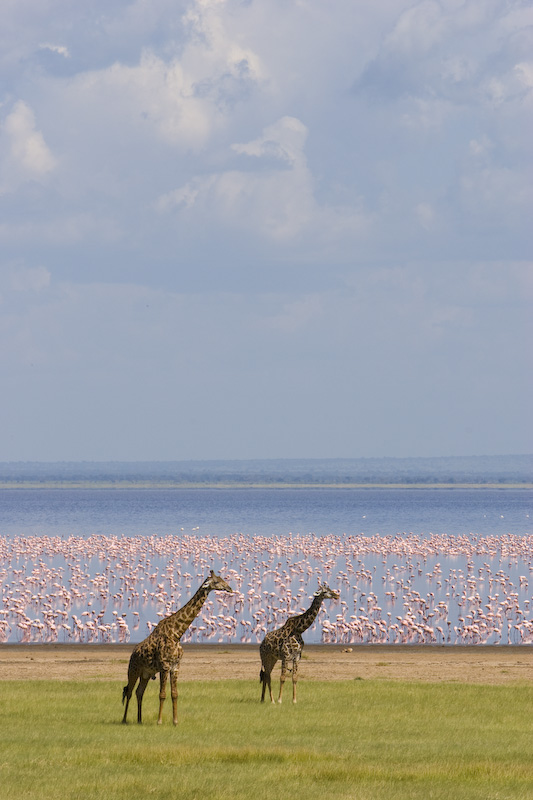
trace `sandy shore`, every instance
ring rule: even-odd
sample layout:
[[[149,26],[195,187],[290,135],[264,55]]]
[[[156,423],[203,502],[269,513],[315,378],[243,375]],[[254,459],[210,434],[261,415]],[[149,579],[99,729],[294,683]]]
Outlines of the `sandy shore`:
[[[372,646],[306,645],[299,672],[302,680],[382,679],[432,682],[449,681],[468,683],[503,684],[518,682],[533,684],[533,648],[506,646],[494,647]],[[129,658],[134,645],[20,645],[2,644],[0,648],[0,680],[115,680],[125,683]],[[185,645],[180,675],[181,681],[231,679],[259,680],[260,663],[258,645],[190,645]],[[273,676],[278,677],[279,665]]]

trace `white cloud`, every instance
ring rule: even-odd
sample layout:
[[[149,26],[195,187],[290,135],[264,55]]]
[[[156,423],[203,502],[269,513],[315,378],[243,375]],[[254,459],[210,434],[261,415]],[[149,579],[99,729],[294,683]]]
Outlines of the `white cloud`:
[[[422,52],[427,52],[441,40],[446,28],[445,16],[439,3],[434,0],[426,0],[416,4],[402,13],[398,21],[389,35],[385,38],[385,46],[394,51],[403,53]]]
[[[40,49],[49,51],[55,53],[64,57],[65,58],[70,58],[71,54],[66,46],[47,43],[43,43],[39,45]]]
[[[211,220],[216,224],[226,225],[277,240],[291,239],[303,232],[310,223],[315,211],[311,175],[305,166],[299,169],[250,172],[232,170],[194,180],[172,196],[178,199],[186,199],[190,209],[194,209],[196,219]],[[168,205],[168,196],[161,199],[161,206]]]
[[[26,171],[29,176],[43,176],[53,170],[56,165],[56,161],[44,140],[42,133],[35,128],[35,118],[33,112],[23,101],[18,101],[13,110],[7,117],[4,124],[4,128],[11,142],[11,158]]]
[[[307,132],[306,128],[298,119],[286,117],[267,127],[261,137],[248,143],[231,145],[234,152],[262,159],[274,159],[281,162],[273,167],[247,171],[241,170],[231,170],[196,178],[183,187],[161,197],[158,202],[159,210],[167,210],[173,206],[182,206],[195,211],[205,221],[207,216],[214,215],[215,221],[246,229],[252,229],[261,234],[276,239],[284,239],[296,236],[308,225],[315,211],[312,178],[305,159],[304,148]]]
[[[93,117],[92,125],[102,126],[113,143],[118,131],[130,129],[132,134],[138,134],[140,129],[148,127],[153,130],[158,138],[168,144],[193,149],[202,148],[211,134],[215,119],[215,113],[211,103],[204,98],[196,96],[192,80],[178,61],[166,62],[149,51],[145,51],[138,65],[132,66],[117,63],[106,69],[84,73],[65,86],[64,94],[69,104],[70,114]]]
[[[224,0],[196,0],[184,16],[184,21],[192,26],[193,34],[184,52],[183,60],[197,80],[212,80],[216,76],[229,75],[240,80],[244,74],[256,82],[263,77],[263,66],[259,57],[251,48],[242,44],[236,34],[238,29],[235,25],[235,12],[232,4]]]
[[[402,247],[418,247],[419,218],[411,214],[421,200],[433,209],[433,220],[455,219],[450,209],[464,191],[464,178],[457,169],[468,142],[493,141],[490,157],[495,168],[508,168],[518,136],[524,137],[523,100],[528,91],[529,62],[514,40],[522,24],[515,8],[498,1],[467,0],[443,5],[434,0],[383,2],[376,8],[342,1],[333,12],[314,1],[303,4],[274,3],[275,14],[257,3],[194,0],[188,4],[141,0],[123,5],[121,12],[108,9],[98,22],[90,12],[78,19],[70,38],[52,25],[34,41],[52,48],[66,48],[75,73],[53,78],[40,72],[31,106],[53,138],[60,179],[54,201],[65,206],[56,218],[107,220],[108,227],[139,237],[141,229],[148,252],[172,238],[159,235],[161,222],[152,211],[174,208],[176,219],[187,225],[209,220],[213,249],[218,250],[217,238],[239,230],[252,248],[266,240],[291,249],[288,258],[346,261],[353,243],[365,236],[368,249],[356,251],[362,260],[394,250],[401,229]],[[367,63],[366,96],[348,93],[352,80]],[[91,59],[88,44],[98,42],[98,57]],[[437,236],[440,225],[426,228]],[[497,122],[490,114],[505,112]],[[483,115],[481,130],[474,118]],[[76,61],[82,49],[85,61]]]
[[[233,144],[232,149],[237,153],[260,157],[273,157],[285,162],[292,166],[301,165],[305,160],[303,153],[308,133],[306,126],[299,120],[293,117],[284,117],[277,122],[266,127],[261,137],[245,144]]]
[[[117,61],[106,68],[87,70],[70,79],[55,83],[56,92],[72,117],[89,118],[91,129],[97,120],[107,138],[114,138],[113,131],[128,131],[129,136],[137,136],[147,129],[166,144],[194,152],[204,149],[214,133],[222,131],[230,111],[262,77],[262,65],[256,54],[233,35],[225,3],[210,3],[197,0],[181,18],[182,43],[167,47],[165,54],[158,54],[153,47],[144,46],[136,64]]]
[[[529,88],[533,88],[533,62],[521,62],[523,63],[516,64],[514,69],[518,76],[520,81]]]
[[[6,145],[5,154],[2,160],[3,186],[3,192],[14,188],[23,181],[43,179],[57,167],[57,160],[47,145],[41,132],[36,129],[35,115],[30,107],[24,101],[18,101],[5,119],[2,128],[2,137]]]
[[[180,188],[159,197],[157,206],[160,211],[181,210],[191,213],[205,225],[207,220],[253,232],[278,242],[290,241],[307,233],[315,243],[330,241],[332,236],[358,235],[368,229],[371,219],[359,206],[320,205],[315,196],[314,180],[305,155],[305,147],[308,131],[301,121],[293,117],[285,117],[265,128],[261,136],[247,143],[234,143],[231,147],[236,154],[249,156],[262,162],[258,167],[245,170],[229,170],[195,178]]]

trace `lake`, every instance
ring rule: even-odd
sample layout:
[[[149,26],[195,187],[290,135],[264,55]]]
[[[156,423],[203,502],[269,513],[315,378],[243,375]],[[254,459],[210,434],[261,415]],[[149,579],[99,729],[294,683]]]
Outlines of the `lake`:
[[[223,574],[236,591],[232,596],[213,592],[183,641],[258,642],[266,632],[307,607],[319,583],[326,582],[341,593],[339,601],[324,603],[317,621],[304,636],[308,642],[454,644],[533,644],[530,583],[533,579],[532,491],[527,489],[288,489],[20,489],[0,491],[0,573],[5,608],[0,612],[0,642],[74,641],[79,642],[140,641],[160,618],[178,609],[191,596],[211,568]]]
[[[290,532],[304,534],[392,534],[410,532],[425,535],[430,532],[454,534],[474,532],[486,535],[509,533],[530,533],[533,508],[533,491],[526,489],[338,489],[324,488],[302,489],[132,489],[9,489],[0,491],[0,535],[8,537],[16,535],[85,536],[96,534],[117,536],[128,535],[164,535],[195,531],[202,535],[224,536],[239,532],[266,536],[285,535]]]

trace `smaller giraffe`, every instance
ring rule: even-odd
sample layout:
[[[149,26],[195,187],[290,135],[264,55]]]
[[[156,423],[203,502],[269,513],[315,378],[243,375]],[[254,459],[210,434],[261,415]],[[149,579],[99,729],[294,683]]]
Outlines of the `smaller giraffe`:
[[[122,723],[126,723],[129,702],[135,685],[139,679],[136,692],[138,708],[137,722],[142,723],[142,703],[143,695],[149,680],[154,679],[158,672],[160,676],[159,709],[158,724],[162,723],[163,704],[166,698],[166,685],[169,674],[173,709],[173,724],[177,725],[177,677],[183,650],[180,641],[183,634],[197,616],[210,591],[217,590],[232,593],[231,587],[220,577],[211,570],[209,576],[201,585],[195,594],[181,609],[161,620],[148,636],[134,648],[130,658],[128,670],[128,682],[123,691],[122,703],[126,702]]]
[[[262,665],[260,673],[260,680],[262,687],[261,702],[264,702],[266,687],[268,686],[270,700],[274,703],[271,686],[271,672],[277,661],[281,659],[280,689],[277,703],[282,703],[282,693],[289,663],[292,662],[293,703],[296,703],[296,691],[298,663],[301,657],[304,642],[301,634],[311,626],[315,620],[324,599],[338,599],[339,593],[330,589],[327,585],[323,584],[314,595],[311,605],[306,611],[299,615],[289,617],[282,627],[266,634],[260,646],[260,654]]]

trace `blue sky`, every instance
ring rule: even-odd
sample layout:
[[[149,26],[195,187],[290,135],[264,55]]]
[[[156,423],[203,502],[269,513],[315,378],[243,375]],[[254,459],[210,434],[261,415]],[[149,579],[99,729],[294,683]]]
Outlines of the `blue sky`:
[[[124,0],[77,3],[70,0],[5,0],[0,9],[0,394],[0,460],[152,460],[238,458],[484,455],[532,452],[532,213],[533,5],[523,0],[335,0]]]

